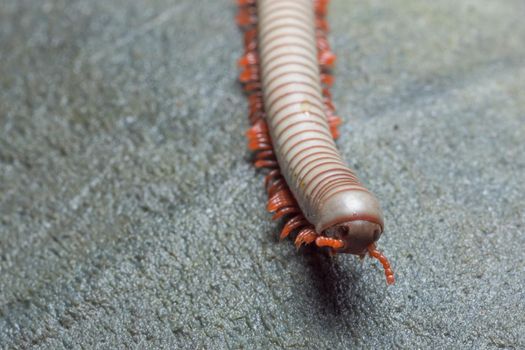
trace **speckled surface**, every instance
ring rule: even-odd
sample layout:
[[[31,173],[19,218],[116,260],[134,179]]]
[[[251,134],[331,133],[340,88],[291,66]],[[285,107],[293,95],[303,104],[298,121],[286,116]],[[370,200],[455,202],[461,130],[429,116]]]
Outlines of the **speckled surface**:
[[[0,347],[47,349],[76,348],[213,348],[525,348],[525,339],[525,47],[524,1],[333,1],[330,13],[332,44],[339,58],[333,99],[345,121],[338,144],[347,160],[382,201],[386,218],[386,233],[379,243],[394,265],[398,283],[387,289],[379,266],[368,259],[362,264],[352,256],[339,256],[333,261],[307,250],[297,253],[290,242],[277,243],[278,227],[265,211],[262,177],[250,164],[243,134],[247,127],[245,98],[236,82],[236,60],[242,49],[232,1],[104,0],[2,0],[0,10]]]

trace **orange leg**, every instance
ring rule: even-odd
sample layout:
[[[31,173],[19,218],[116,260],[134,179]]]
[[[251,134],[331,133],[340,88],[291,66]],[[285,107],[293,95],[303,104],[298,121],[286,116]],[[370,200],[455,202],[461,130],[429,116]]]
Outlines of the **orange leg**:
[[[287,186],[284,179],[280,178],[276,180],[268,186],[267,193],[269,198],[273,197],[276,193],[284,189],[285,188],[287,188]]]
[[[273,160],[275,159],[275,156],[273,150],[268,150],[257,153],[255,156],[255,159],[258,160],[268,159],[269,158]]]
[[[289,214],[297,214],[301,212],[299,207],[297,206],[289,206],[291,207],[287,207],[280,209],[277,211],[275,213],[272,217],[272,220],[276,220]]]
[[[277,161],[273,160],[257,160],[254,164],[256,168],[271,168],[273,169],[278,168],[279,165],[278,165]]]
[[[276,181],[281,178],[281,174],[279,169],[274,169],[267,174],[265,178],[265,183],[264,185],[266,189],[268,189],[270,185],[274,183]]]
[[[301,245],[305,244],[309,244],[315,241],[317,237],[318,236],[310,224],[310,227],[303,228],[298,234],[295,240],[295,245],[297,249],[300,248]]]
[[[294,230],[300,227],[307,225],[308,223],[305,218],[301,215],[297,215],[288,220],[284,226],[281,232],[280,237],[281,240],[285,238]]]

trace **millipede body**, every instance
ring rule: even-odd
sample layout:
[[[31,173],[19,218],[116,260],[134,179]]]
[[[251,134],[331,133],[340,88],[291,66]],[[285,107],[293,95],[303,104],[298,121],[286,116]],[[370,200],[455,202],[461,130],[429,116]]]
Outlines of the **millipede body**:
[[[269,169],[265,182],[269,198],[267,207],[275,219],[284,218],[285,222],[281,235],[282,239],[296,231],[295,245],[299,247],[304,244],[314,244],[319,247],[324,247],[331,253],[350,253],[362,256],[368,254],[382,262],[388,284],[394,283],[393,273],[387,258],[376,249],[375,243],[383,233],[384,223],[379,203],[375,196],[362,185],[353,171],[345,165],[334,141],[338,136],[337,127],[342,121],[336,116],[329,89],[334,81],[330,72],[336,56],[331,52],[326,36],[327,29],[326,14],[327,0],[239,0],[238,23],[244,31],[245,52],[239,62],[242,69],[240,80],[247,92],[250,109],[249,118],[252,125],[247,134],[250,149],[255,152],[254,161],[256,167]]]

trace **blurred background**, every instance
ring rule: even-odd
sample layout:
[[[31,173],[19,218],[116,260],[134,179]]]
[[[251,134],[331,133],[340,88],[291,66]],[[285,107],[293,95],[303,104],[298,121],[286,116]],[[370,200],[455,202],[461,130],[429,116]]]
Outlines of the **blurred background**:
[[[331,44],[338,57],[335,73],[334,102],[344,120],[338,145],[349,164],[380,199],[385,212],[386,231],[378,245],[392,261],[397,283],[387,289],[381,267],[369,258],[362,263],[353,256],[337,256],[333,261],[309,249],[296,250],[290,240],[278,243],[279,226],[266,211],[262,175],[251,166],[243,131],[248,127],[247,102],[237,81],[236,59],[242,54],[242,37],[234,22],[236,10],[234,1],[102,0],[0,0],[0,348],[214,348],[525,348],[525,92],[525,2],[477,0],[426,2],[411,0],[332,1],[329,14]]]

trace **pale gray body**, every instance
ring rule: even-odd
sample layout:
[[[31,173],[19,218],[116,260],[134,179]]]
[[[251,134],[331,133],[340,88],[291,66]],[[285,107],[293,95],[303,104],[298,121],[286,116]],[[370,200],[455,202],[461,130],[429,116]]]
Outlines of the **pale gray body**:
[[[344,234],[362,235],[362,241],[376,241],[383,230],[383,219],[379,204],[375,196],[362,186],[353,171],[346,166],[337,149],[329,128],[325,106],[323,100],[317,52],[315,26],[315,15],[311,0],[258,0],[257,4],[261,73],[267,122],[280,168],[306,219],[314,226],[317,233],[328,233],[337,234],[344,225]]]

